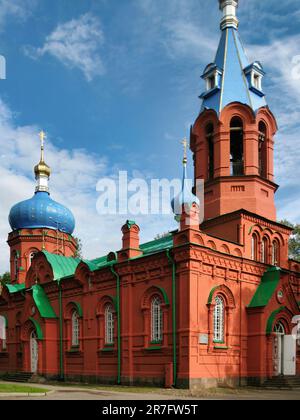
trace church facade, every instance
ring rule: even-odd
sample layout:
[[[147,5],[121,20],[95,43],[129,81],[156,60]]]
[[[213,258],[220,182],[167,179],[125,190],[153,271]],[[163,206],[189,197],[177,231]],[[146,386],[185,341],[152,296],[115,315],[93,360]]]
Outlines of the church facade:
[[[0,299],[0,315],[5,324],[5,336],[0,341],[0,373],[28,372],[49,378],[119,384],[153,384],[178,387],[215,386],[222,383],[245,385],[251,383],[262,384],[266,379],[283,375],[300,376],[300,342],[297,338],[297,323],[300,313],[300,263],[288,258],[288,244],[292,229],[277,222],[274,197],[278,187],[274,179],[274,139],[277,129],[276,121],[267,104],[263,88],[264,71],[261,62],[249,63],[239,35],[236,13],[239,0],[218,0],[222,13],[220,41],[215,60],[204,71],[205,90],[201,96],[202,108],[191,130],[190,145],[194,160],[195,185],[198,180],[204,180],[204,204],[187,187],[185,157],[182,191],[172,204],[179,221],[179,229],[153,242],[141,244],[139,237],[140,230],[134,221],[127,221],[122,228],[122,249],[94,260],[84,260],[77,257],[77,245],[73,235],[75,221],[71,211],[50,198],[48,186],[50,171],[44,160],[43,132],[40,164],[35,167],[37,186],[33,197],[14,206],[8,216],[12,230],[8,237],[11,259],[11,283],[2,287]],[[204,222],[198,225],[199,206],[204,206]]]

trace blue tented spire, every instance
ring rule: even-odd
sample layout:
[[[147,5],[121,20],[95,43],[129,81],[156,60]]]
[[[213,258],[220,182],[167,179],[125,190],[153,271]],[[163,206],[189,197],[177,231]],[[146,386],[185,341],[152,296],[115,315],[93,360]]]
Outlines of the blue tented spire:
[[[227,105],[233,102],[238,102],[248,105],[255,112],[260,108],[266,106],[265,95],[262,90],[262,79],[265,74],[262,65],[257,61],[251,64],[249,61],[241,41],[237,27],[237,23],[233,24],[229,18],[226,24],[226,17],[222,19],[221,27],[223,27],[220,41],[214,62],[207,66],[202,77],[206,83],[206,88],[200,97],[203,99],[201,111],[205,109],[213,109],[219,114]],[[224,7],[228,2],[221,2],[221,8],[224,3]],[[233,1],[232,4],[238,4]]]

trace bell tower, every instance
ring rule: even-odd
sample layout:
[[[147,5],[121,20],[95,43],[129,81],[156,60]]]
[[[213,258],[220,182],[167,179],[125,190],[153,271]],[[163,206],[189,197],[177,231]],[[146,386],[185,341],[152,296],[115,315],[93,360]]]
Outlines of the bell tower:
[[[273,221],[277,220],[274,198],[275,193],[278,187],[274,182],[274,139],[277,129],[276,121],[266,102],[263,86],[263,79],[265,75],[262,64],[257,61],[250,63],[243,47],[238,30],[238,20],[236,14],[238,6],[238,0],[219,0],[219,5],[223,15],[221,21],[221,37],[215,60],[205,68],[202,78],[205,82],[205,91],[201,94],[202,104],[200,113],[191,131],[191,149],[194,155],[195,181],[204,179],[205,187],[205,220],[211,219],[243,209]]]

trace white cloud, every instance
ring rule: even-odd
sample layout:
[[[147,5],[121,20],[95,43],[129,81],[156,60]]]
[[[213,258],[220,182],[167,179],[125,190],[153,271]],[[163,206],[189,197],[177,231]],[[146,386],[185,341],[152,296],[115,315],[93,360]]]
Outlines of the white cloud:
[[[99,19],[94,16],[90,13],[86,13],[77,19],[73,19],[65,23],[59,24],[51,34],[47,36],[43,46],[39,48],[25,47],[25,53],[32,58],[37,58],[49,54],[57,59],[67,67],[72,69],[76,68],[82,71],[87,80],[90,81],[97,76],[102,76],[105,72],[105,67],[99,52],[99,48],[104,45],[104,34]]]
[[[109,162],[102,156],[89,154],[86,150],[70,150],[62,149],[54,145],[49,133],[46,148],[46,160],[52,169],[50,184],[51,197],[71,209],[74,214],[76,221],[75,235],[82,239],[84,258],[95,258],[117,250],[121,248],[121,227],[128,218],[132,219],[132,215],[110,216],[103,216],[98,214],[96,210],[96,204],[98,197],[96,190],[97,181],[103,177],[116,177],[116,173],[111,174]],[[7,270],[9,265],[9,249],[6,243],[7,235],[10,230],[8,222],[8,216],[11,206],[18,202],[29,198],[33,195],[35,183],[33,169],[39,158],[39,151],[38,126],[16,126],[14,122],[14,115],[6,104],[0,100],[0,189],[1,193],[0,208],[0,274]],[[141,241],[152,240],[155,235],[174,228],[174,222],[172,216],[140,216],[135,219],[141,228]]]
[[[25,20],[31,13],[36,4],[36,0],[0,0],[0,27],[2,29],[8,17],[13,17],[14,19]]]

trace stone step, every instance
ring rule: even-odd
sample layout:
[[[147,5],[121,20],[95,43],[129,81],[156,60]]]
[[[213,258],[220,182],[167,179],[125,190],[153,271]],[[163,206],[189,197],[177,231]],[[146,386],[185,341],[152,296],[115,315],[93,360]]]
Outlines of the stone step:
[[[21,372],[17,373],[10,373],[6,374],[3,378],[4,381],[13,382],[25,383],[29,382],[33,375],[31,374],[33,373],[24,372]]]

